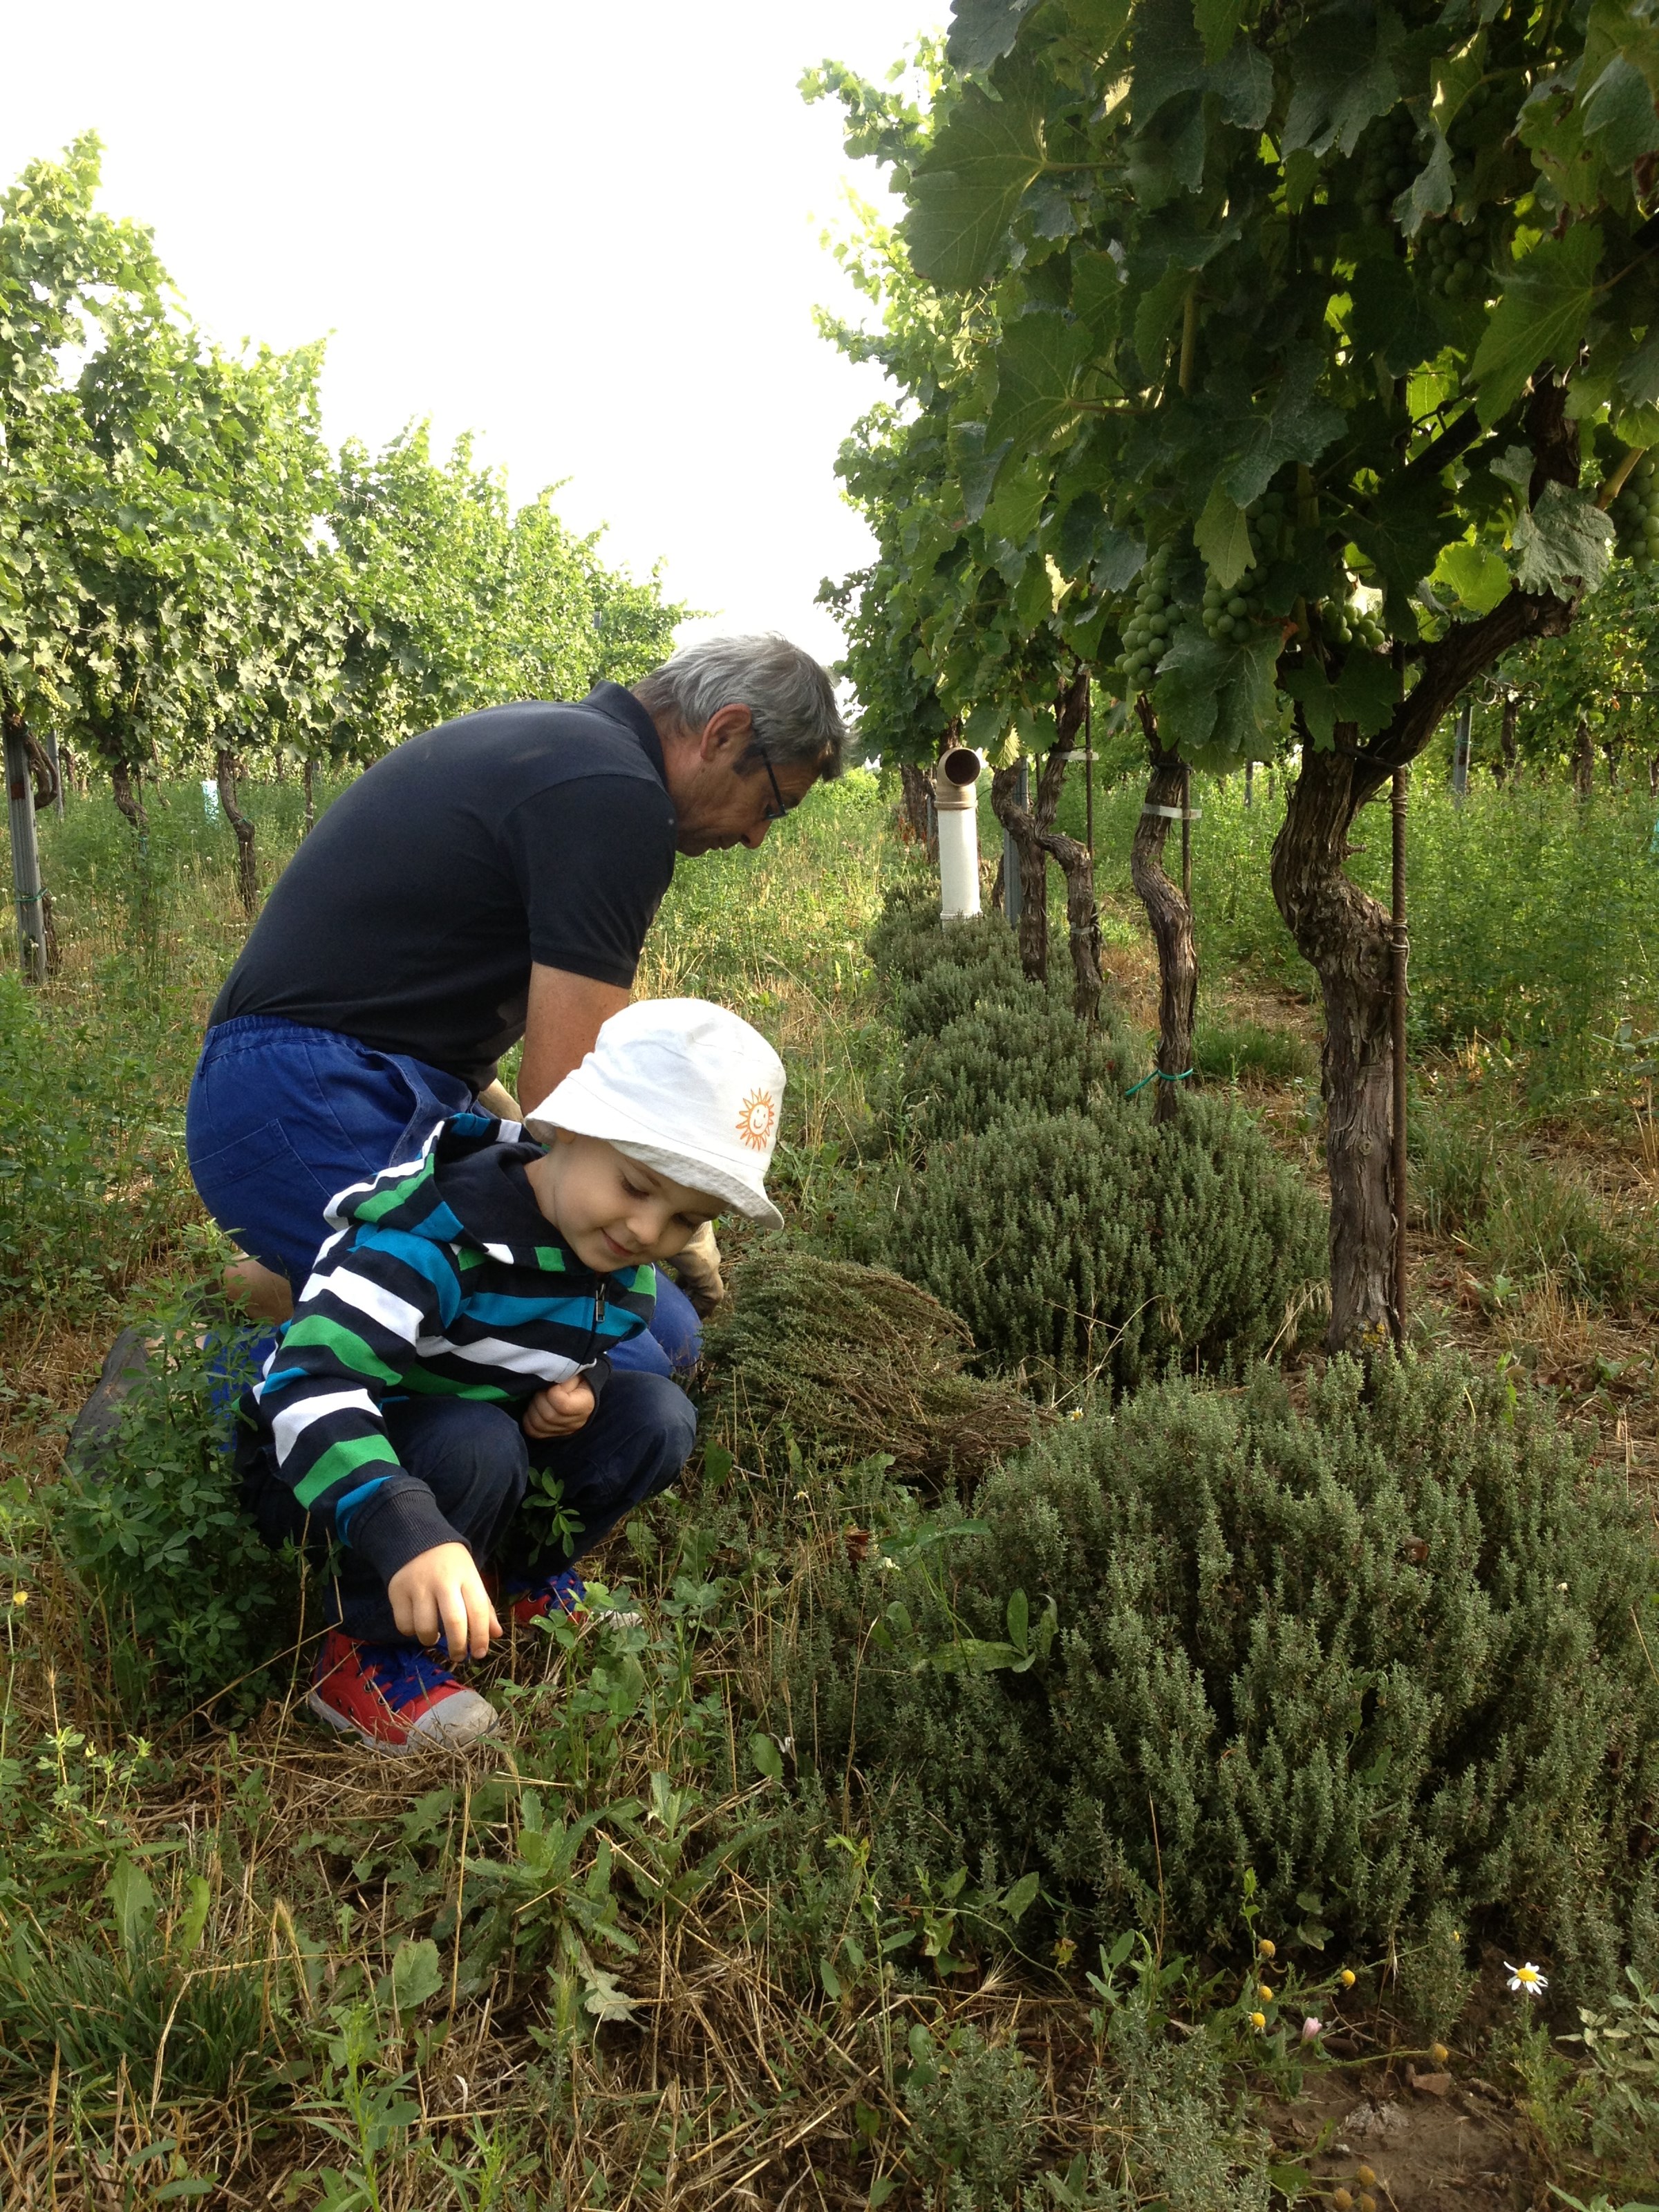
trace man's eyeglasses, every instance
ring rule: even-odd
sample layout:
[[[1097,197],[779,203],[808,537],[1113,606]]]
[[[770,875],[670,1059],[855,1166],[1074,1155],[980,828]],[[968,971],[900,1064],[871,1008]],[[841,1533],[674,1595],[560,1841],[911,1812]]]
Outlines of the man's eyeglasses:
[[[778,783],[769,758],[760,747],[755,746],[755,750],[763,762],[773,794],[773,803],[766,805],[763,817],[768,821],[781,821],[799,801],[786,801]]]

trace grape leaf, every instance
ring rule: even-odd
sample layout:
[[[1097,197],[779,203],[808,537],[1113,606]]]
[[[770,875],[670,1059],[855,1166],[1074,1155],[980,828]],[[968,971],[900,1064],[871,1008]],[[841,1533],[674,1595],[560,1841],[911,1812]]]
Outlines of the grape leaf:
[[[1617,170],[1626,169],[1639,155],[1659,149],[1659,115],[1656,114],[1653,93],[1643,74],[1621,53],[1615,53],[1581,102],[1583,135],[1609,166]]]
[[[1275,631],[1262,630],[1253,641],[1224,646],[1188,624],[1163,658],[1152,696],[1162,743],[1192,764],[1224,768],[1270,754],[1277,739],[1278,720],[1274,702],[1274,671],[1279,641]]]
[[[1218,477],[1194,528],[1194,541],[1215,579],[1224,589],[1231,586],[1244,574],[1251,559],[1247,519],[1243,507],[1231,497]]]
[[[1390,661],[1381,654],[1357,648],[1350,651],[1334,682],[1311,663],[1288,672],[1282,680],[1285,690],[1299,703],[1316,750],[1328,750],[1333,744],[1337,723],[1353,724],[1362,739],[1376,734],[1391,721],[1400,698],[1400,679]]]
[[[1269,416],[1254,419],[1236,457],[1228,462],[1218,480],[1237,502],[1245,506],[1260,496],[1276,471],[1287,462],[1313,462],[1343,430],[1346,418],[1336,407],[1313,396],[1321,363],[1310,349],[1298,349],[1286,358],[1276,401]]]
[[[987,443],[994,446],[1006,439],[1021,453],[1042,447],[1057,430],[1076,419],[1078,391],[1095,351],[1090,333],[1069,317],[1049,308],[1021,314],[1007,326],[998,357],[999,390],[987,429]]]
[[[1512,582],[1509,568],[1500,556],[1486,548],[1462,541],[1443,548],[1434,572],[1435,581],[1444,581],[1462,605],[1478,617],[1491,611],[1504,598]]]
[[[1348,525],[1353,542],[1374,564],[1383,580],[1389,622],[1394,635],[1412,638],[1416,635],[1416,622],[1409,600],[1419,580],[1431,573],[1443,543],[1453,532],[1441,520],[1443,494],[1434,480],[1419,481],[1404,475],[1387,479],[1364,511],[1354,512]]]
[[[1006,73],[998,100],[971,86],[912,173],[912,206],[902,226],[916,268],[946,289],[968,289],[981,278],[1010,225],[1030,185],[1042,173],[1047,159],[1044,98],[1035,73],[1024,70]]]
[[[1614,532],[1612,522],[1588,495],[1553,482],[1547,483],[1534,507],[1519,515],[1512,536],[1517,580],[1524,590],[1537,591],[1571,588],[1582,580],[1583,590],[1592,592],[1603,580],[1610,561]]]
[[[949,451],[962,492],[964,512],[969,523],[981,520],[1009,448],[1007,442],[987,449],[986,426],[981,422],[963,422],[952,425],[949,435]]]
[[[1205,58],[1212,65],[1230,50],[1247,10],[1245,0],[1194,0],[1194,17],[1202,40]]]
[[[1294,85],[1287,112],[1282,144],[1286,154],[1304,148],[1321,155],[1334,147],[1351,155],[1368,123],[1395,106],[1403,89],[1392,58],[1405,36],[1401,21],[1388,6],[1367,7],[1357,0],[1342,0],[1316,15],[1297,39],[1292,52]]]
[[[1491,427],[1518,400],[1528,380],[1543,362],[1569,362],[1578,349],[1595,301],[1595,277],[1602,249],[1602,233],[1594,223],[1571,227],[1562,238],[1544,238],[1511,276],[1478,348],[1468,380],[1477,387],[1477,404],[1482,425]]]
[[[953,66],[964,73],[984,72],[1014,45],[1021,19],[1036,0],[955,0],[946,45],[947,58]]]
[[[1415,235],[1426,216],[1443,215],[1451,206],[1454,191],[1450,149],[1444,137],[1437,132],[1426,162],[1408,187],[1395,198],[1391,210],[1395,222],[1408,238]]]
[[[1190,0],[1144,0],[1136,11],[1131,52],[1132,68],[1130,105],[1135,130],[1143,131],[1166,103],[1182,94],[1204,90],[1208,74]]]
[[[1381,354],[1389,374],[1398,378],[1437,356],[1444,341],[1439,325],[1429,310],[1413,279],[1412,264],[1391,256],[1368,255],[1360,260],[1352,280],[1348,325],[1357,353],[1364,360]]]

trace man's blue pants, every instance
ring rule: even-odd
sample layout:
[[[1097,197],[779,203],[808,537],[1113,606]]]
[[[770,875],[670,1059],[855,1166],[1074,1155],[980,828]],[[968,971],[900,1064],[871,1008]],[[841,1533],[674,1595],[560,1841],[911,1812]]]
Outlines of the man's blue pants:
[[[185,1121],[189,1163],[197,1189],[215,1221],[252,1257],[287,1279],[297,1297],[328,1233],[324,1209],[337,1193],[416,1153],[435,1122],[472,1104],[472,1094],[464,1080],[408,1056],[379,1052],[345,1035],[267,1017],[243,1017],[209,1030],[190,1091]],[[650,1332],[618,1346],[611,1355],[614,1369],[665,1375],[690,1370],[701,1348],[701,1324],[688,1298],[659,1270],[657,1308]]]
[[[652,1372],[612,1374],[587,1425],[568,1437],[529,1443],[512,1411],[471,1400],[423,1398],[395,1401],[384,1411],[387,1434],[404,1470],[429,1486],[442,1514],[482,1566],[491,1563],[506,1577],[535,1582],[574,1563],[560,1551],[544,1553],[515,1521],[532,1462],[561,1480],[564,1504],[581,1522],[573,1559],[585,1555],[629,1513],[672,1483],[692,1448],[697,1419],[690,1401],[673,1382]],[[350,1636],[371,1643],[402,1642],[385,1584],[361,1558],[342,1545],[330,1583],[327,1614]],[[307,1540],[307,1515],[259,1451],[246,1477],[247,1504],[266,1543]],[[320,1565],[325,1547],[313,1540],[313,1555]]]

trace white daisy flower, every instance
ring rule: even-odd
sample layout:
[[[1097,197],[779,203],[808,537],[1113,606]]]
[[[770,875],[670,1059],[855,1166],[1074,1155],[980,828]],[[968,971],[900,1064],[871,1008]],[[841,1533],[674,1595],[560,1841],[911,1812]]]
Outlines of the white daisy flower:
[[[1540,1996],[1547,1987],[1547,1979],[1535,1965],[1527,1961],[1517,1968],[1506,1960],[1504,1968],[1509,1977],[1508,1988],[1511,1993],[1522,1993],[1534,1997]]]

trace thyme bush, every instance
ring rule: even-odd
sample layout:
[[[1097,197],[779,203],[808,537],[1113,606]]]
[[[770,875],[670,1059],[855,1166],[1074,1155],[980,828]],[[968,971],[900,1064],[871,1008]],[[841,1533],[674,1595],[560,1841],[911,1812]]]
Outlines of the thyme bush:
[[[935,1147],[904,1192],[894,1236],[895,1262],[965,1320],[982,1352],[1007,1366],[1024,1365],[1043,1382],[1099,1376],[1129,1389],[1172,1361],[1217,1368],[1294,1342],[1300,1317],[1316,1302],[1325,1267],[1324,1211],[1293,1171],[1278,1160],[1252,1121],[1220,1101],[1188,1099],[1177,1122],[1156,1127],[1144,1103],[1113,1095],[1093,1115],[1010,1111],[981,1132]]]
[[[889,1544],[890,1565],[825,1565],[793,1655],[793,1709],[811,1708],[823,1771],[860,1771],[920,1865],[967,1864],[988,1887],[1036,1870],[1050,1898],[1112,1930],[1167,1922],[1169,1942],[1190,1948],[1232,1942],[1244,1870],[1255,1870],[1263,1932],[1287,1948],[1415,1952],[1445,1917],[1553,1960],[1572,1991],[1607,1990],[1628,1948],[1650,1975],[1658,1950],[1653,1833],[1659,1820],[1659,1691],[1637,1628],[1653,1648],[1659,1574],[1644,1508],[1589,1463],[1541,1401],[1447,1356],[1376,1363],[1370,1382],[1346,1359],[1309,1379],[1305,1411],[1270,1369],[1230,1393],[1176,1379],[1053,1431],[982,1485],[975,1506],[982,1536]]]

